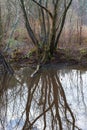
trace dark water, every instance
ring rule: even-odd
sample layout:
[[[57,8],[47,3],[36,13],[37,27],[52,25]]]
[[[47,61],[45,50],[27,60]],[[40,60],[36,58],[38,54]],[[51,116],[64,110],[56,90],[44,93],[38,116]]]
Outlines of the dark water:
[[[87,130],[87,70],[70,68],[60,67],[55,66],[49,67],[49,66],[40,70],[39,74],[32,78],[30,76],[33,71],[29,68],[21,68],[15,72],[14,76],[6,75],[0,77],[0,130],[78,130],[82,129],[83,130]]]

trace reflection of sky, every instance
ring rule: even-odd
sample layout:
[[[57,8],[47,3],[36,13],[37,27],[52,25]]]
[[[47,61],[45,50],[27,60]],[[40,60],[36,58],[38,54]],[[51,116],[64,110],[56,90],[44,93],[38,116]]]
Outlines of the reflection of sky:
[[[66,94],[66,98],[67,98],[69,104],[76,116],[76,122],[77,126],[79,126],[83,130],[87,130],[87,100],[86,102],[87,96],[87,72],[81,74],[80,71],[74,70],[72,70],[68,71],[67,69],[65,70],[58,71],[58,74],[60,77],[61,82]],[[25,113],[24,115],[23,112],[25,108],[27,100],[27,93],[28,89],[27,88],[27,84],[25,83],[24,82],[23,87],[18,83],[16,88],[10,89],[8,91],[8,98],[7,115],[7,120],[5,126],[6,126],[5,130],[21,130],[24,123],[25,117]],[[32,118],[38,114],[40,112],[38,111],[36,115],[34,109],[33,104],[32,102],[31,111],[31,116]],[[38,129],[41,130],[42,125],[43,123],[42,119],[38,121],[37,121],[35,125],[38,126]],[[41,79],[39,82],[39,85],[41,85]],[[23,113],[23,117],[22,117],[20,121],[20,117],[22,116]],[[37,130],[35,127],[33,130]],[[48,130],[50,130],[50,128],[45,129]],[[16,127],[17,123],[19,125]],[[0,130],[3,130],[1,127]],[[66,72],[67,70],[68,72],[68,73]],[[21,92],[20,90],[21,87]],[[49,126],[49,123],[48,124]]]
[[[18,125],[17,129],[20,130],[21,130],[23,125],[24,125],[24,121],[23,120],[17,119],[14,119],[9,122],[8,123],[7,130],[15,130],[17,128],[15,127],[18,123]],[[20,124],[19,121],[19,120],[20,120]]]
[[[73,70],[71,72],[67,74],[67,73],[63,76],[61,73],[60,76],[61,82],[66,94],[67,99],[73,111],[76,115],[76,116],[77,122],[76,120],[77,127],[78,125],[81,129],[82,127],[82,130],[87,130],[87,72],[86,72],[82,74],[79,72],[81,71]]]
[[[20,93],[20,87],[22,86],[18,85],[15,89],[11,90],[9,88],[8,93],[8,100],[9,98],[8,102],[7,115],[7,119],[6,130],[21,130],[24,123],[23,119],[24,121],[25,117],[25,114],[21,120],[20,118],[22,114],[26,104],[27,94],[27,88],[25,83],[22,85],[25,86],[21,89],[23,89],[22,93]],[[18,123],[18,127],[17,125]]]
[[[7,119],[6,122],[4,128],[5,126],[5,130],[22,130],[22,128],[24,124],[26,116],[25,115],[25,111],[24,111],[26,106],[27,98],[28,94],[27,96],[28,92],[26,91],[28,91],[26,83],[23,84],[23,87],[23,88],[21,88],[22,86],[21,86],[18,84],[16,88],[12,89],[13,90],[8,89],[8,98],[7,117],[6,115]],[[32,117],[35,116],[33,112],[33,108],[31,108],[31,113]],[[38,130],[36,126],[35,126],[30,130]],[[2,126],[1,128],[0,126],[0,130],[3,130]],[[37,122],[38,124],[41,122]],[[20,87],[21,89],[21,91],[20,91]],[[41,129],[41,124],[40,127]],[[22,115],[23,113],[23,117]]]

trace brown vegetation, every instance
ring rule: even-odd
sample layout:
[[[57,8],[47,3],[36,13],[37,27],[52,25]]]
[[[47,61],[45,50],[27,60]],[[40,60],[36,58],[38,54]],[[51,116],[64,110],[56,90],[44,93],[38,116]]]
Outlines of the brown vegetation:
[[[76,4],[76,2],[74,1],[70,9],[69,9],[65,24],[60,38],[58,43],[57,48],[54,53],[50,62],[74,62],[76,63],[81,61],[82,62],[85,60],[81,60],[83,54],[80,55],[80,51],[84,52],[84,48],[86,52],[87,44],[87,28],[86,24],[81,23],[80,18],[83,17],[78,15],[78,10],[76,13],[76,8],[77,8],[76,6],[74,11],[73,8],[73,4]],[[32,42],[25,27],[23,18],[22,14],[22,10],[20,16],[21,16],[20,21],[17,26],[11,38],[9,37],[11,33],[11,25],[7,27],[9,29],[7,29],[7,33],[4,32],[3,38],[3,42],[2,43],[4,47],[5,48],[8,43],[8,41],[13,40],[10,42],[13,42],[13,46],[16,42],[20,43],[20,46],[18,47],[14,47],[14,49],[9,53],[7,52],[11,59],[9,60],[12,61],[19,61],[23,58],[23,62],[29,60],[30,63],[35,62],[37,63],[37,50],[34,44],[32,44]],[[29,15],[28,19],[36,38],[39,39],[40,39],[39,44],[43,44],[42,43],[43,27],[41,27],[42,22],[40,18],[41,18],[41,16],[37,16],[37,12],[35,12],[36,13],[36,17],[35,18],[32,14],[34,13],[32,10],[33,13],[31,14]],[[52,21],[50,17],[49,21],[50,25],[50,30],[52,30]],[[7,19],[7,22],[11,24],[13,22],[11,18],[12,17],[8,17],[11,19]],[[53,10],[52,5],[48,7],[49,10]],[[7,26],[4,26],[6,21],[5,22],[3,18],[3,27],[5,27]],[[40,51],[41,52],[42,50],[44,54],[45,49],[44,51],[43,46]],[[40,53],[40,57],[41,57],[41,55],[43,60],[44,55]],[[46,26],[47,29],[47,21],[48,19],[45,20]],[[19,7],[14,6],[16,7],[14,8],[18,10]],[[44,16],[46,16],[46,12],[44,10]],[[25,7],[28,9],[27,7],[28,5]],[[36,11],[36,7],[35,5],[35,9]],[[41,13],[41,9],[40,12],[38,13]],[[10,15],[8,14],[7,14],[8,16]],[[14,12],[9,12],[12,13]],[[15,14],[16,16],[16,11]],[[52,44],[53,46],[53,41]],[[53,49],[52,46],[51,48]],[[14,17],[14,14],[13,15]],[[56,25],[57,27],[57,24]],[[5,30],[6,28],[4,29]],[[86,56],[85,57],[86,59]]]

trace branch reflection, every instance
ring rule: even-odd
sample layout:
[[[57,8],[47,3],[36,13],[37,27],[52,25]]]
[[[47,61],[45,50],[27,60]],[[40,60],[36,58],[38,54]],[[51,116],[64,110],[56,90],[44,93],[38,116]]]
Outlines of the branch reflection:
[[[43,75],[43,73],[40,75],[32,79],[31,85],[29,87],[28,91],[28,95],[26,107],[26,119],[25,123],[23,127],[23,130],[26,130],[31,129],[38,120],[42,120],[43,127],[42,130],[46,130],[46,129],[49,123],[49,129],[56,130],[61,130],[65,129],[70,130],[74,130],[75,128],[79,129],[75,124],[75,118],[73,113],[67,102],[65,93],[62,86],[56,71],[51,71],[51,73],[47,71],[45,71]],[[32,101],[34,105],[33,111],[34,111],[34,107],[36,112],[33,118],[31,117],[31,110],[33,106],[32,105]],[[30,119],[32,118],[32,120]]]
[[[25,74],[29,72],[24,71],[23,74],[21,73],[14,76],[10,83],[6,77],[6,81],[11,84],[7,84],[6,82],[6,88],[0,90],[0,100],[2,97],[3,101],[3,105],[0,101],[0,129],[5,130],[7,127],[7,130],[77,130],[75,129],[80,130],[76,125],[75,122],[75,116],[67,101],[66,97],[65,92],[61,84],[57,71],[51,70],[51,72],[47,70],[43,71],[43,69],[36,77],[32,78],[27,74],[27,76]],[[5,87],[4,81],[5,79],[1,82],[1,85]],[[6,94],[6,98],[4,98],[4,94]]]

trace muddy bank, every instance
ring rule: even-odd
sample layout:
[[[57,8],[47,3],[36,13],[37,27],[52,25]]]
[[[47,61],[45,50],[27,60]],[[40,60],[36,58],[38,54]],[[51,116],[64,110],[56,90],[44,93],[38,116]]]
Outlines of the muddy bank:
[[[86,66],[87,64],[87,49],[80,49],[76,50],[70,49],[57,49],[57,51],[56,51],[51,59],[52,60],[48,63],[46,64],[54,64],[63,63],[67,65],[79,65]],[[27,65],[33,66],[37,65],[38,61],[37,60],[37,56],[36,58],[35,52],[32,52],[29,56],[25,55],[21,52],[17,52],[15,53],[17,54],[13,53],[14,56],[12,57],[6,54],[5,55],[5,56],[8,60],[10,63],[17,65],[24,66],[29,66]]]

